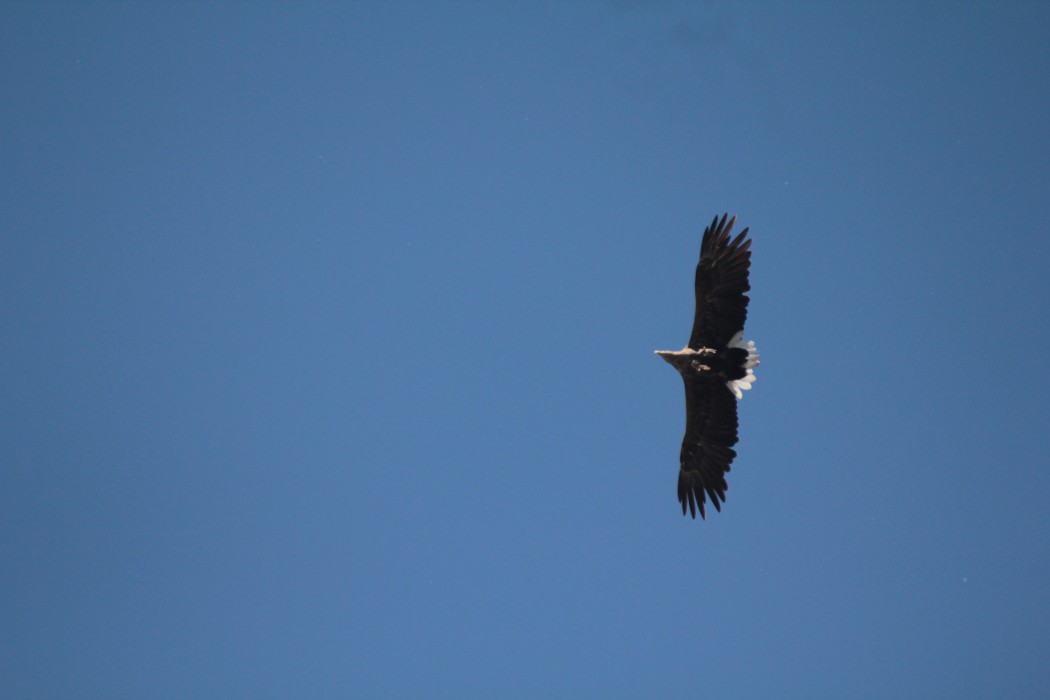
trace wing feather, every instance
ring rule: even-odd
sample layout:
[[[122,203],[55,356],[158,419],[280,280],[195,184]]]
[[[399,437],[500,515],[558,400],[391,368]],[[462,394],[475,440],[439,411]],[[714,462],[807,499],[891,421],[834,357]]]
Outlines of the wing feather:
[[[726,214],[719,220],[717,215],[703,235],[699,262],[696,269],[695,284],[696,306],[693,326],[688,347],[698,349],[702,347],[721,348],[726,346],[735,333],[743,329],[747,314],[749,284],[750,252],[750,239],[746,239],[749,229],[745,229],[731,241],[730,234],[735,220]]]
[[[725,499],[725,493],[728,487],[725,477],[736,454],[733,448],[738,440],[737,400],[723,381],[703,378],[685,378],[686,402],[686,429],[680,453],[680,472],[678,484],[678,497],[685,515],[687,509],[695,520],[697,509],[705,519],[705,502],[708,498],[718,512]]]

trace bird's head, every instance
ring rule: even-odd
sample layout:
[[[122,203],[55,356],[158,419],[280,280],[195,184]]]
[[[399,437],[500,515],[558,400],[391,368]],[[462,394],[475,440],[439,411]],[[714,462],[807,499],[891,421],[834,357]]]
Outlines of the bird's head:
[[[696,369],[693,364],[697,357],[700,353],[696,350],[692,349],[687,346],[681,350],[677,351],[656,351],[654,352],[679,371],[683,373],[692,371]]]
[[[670,356],[674,354],[673,351],[664,351],[658,350],[654,353],[661,357],[666,361],[671,362]]]

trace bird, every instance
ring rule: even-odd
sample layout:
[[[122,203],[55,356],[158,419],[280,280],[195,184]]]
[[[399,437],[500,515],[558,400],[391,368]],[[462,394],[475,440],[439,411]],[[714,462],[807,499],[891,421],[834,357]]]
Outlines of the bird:
[[[736,219],[725,213],[719,221],[717,214],[703,234],[695,277],[695,315],[688,344],[679,351],[655,351],[678,371],[684,380],[686,400],[686,426],[681,448],[678,496],[684,516],[688,511],[695,520],[698,509],[701,519],[706,519],[704,502],[708,499],[719,513],[728,487],[726,476],[736,455],[734,448],[738,441],[737,403],[755,380],[754,368],[760,364],[760,356],[754,341],[742,340],[750,292],[749,275],[751,253],[747,227],[731,240],[731,232]]]

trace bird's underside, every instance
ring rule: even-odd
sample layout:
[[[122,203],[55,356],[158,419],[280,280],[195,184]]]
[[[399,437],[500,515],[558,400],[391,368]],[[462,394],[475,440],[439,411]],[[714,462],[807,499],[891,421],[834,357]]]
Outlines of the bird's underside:
[[[737,401],[756,379],[753,370],[760,362],[755,342],[742,340],[749,296],[750,240],[746,239],[748,228],[731,241],[729,235],[735,220],[723,216],[720,222],[717,217],[704,233],[695,280],[696,308],[690,342],[680,351],[656,351],[660,356],[677,369],[683,378],[686,394],[686,429],[681,448],[678,496],[684,514],[688,511],[695,519],[697,510],[705,518],[705,502],[709,500],[719,512],[727,489],[726,475],[736,454],[733,448],[738,440]]]

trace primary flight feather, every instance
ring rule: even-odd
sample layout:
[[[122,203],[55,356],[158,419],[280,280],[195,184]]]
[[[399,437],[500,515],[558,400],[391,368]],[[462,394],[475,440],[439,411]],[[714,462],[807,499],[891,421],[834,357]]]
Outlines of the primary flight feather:
[[[736,454],[733,447],[738,441],[737,401],[756,379],[753,370],[759,363],[759,355],[753,341],[742,340],[749,299],[750,241],[747,228],[734,238],[729,235],[736,220],[725,215],[720,220],[716,217],[704,232],[695,279],[696,306],[692,331],[687,346],[679,351],[655,351],[677,369],[684,379],[686,398],[686,428],[681,449],[678,496],[684,514],[688,511],[695,520],[697,510],[704,519],[707,498],[719,512],[728,486],[725,477]]]

